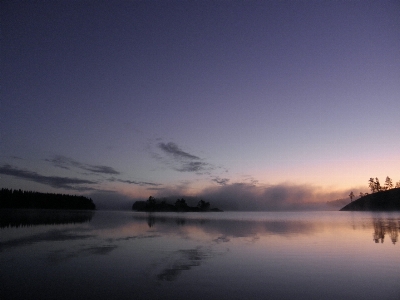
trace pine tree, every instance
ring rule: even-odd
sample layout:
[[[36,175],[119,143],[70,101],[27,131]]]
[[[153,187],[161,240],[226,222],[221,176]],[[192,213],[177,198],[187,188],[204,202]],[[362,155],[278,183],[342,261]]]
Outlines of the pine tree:
[[[393,188],[393,183],[391,178],[387,176],[385,182],[385,190],[388,190]]]
[[[352,190],[350,194],[349,195],[349,196],[351,200],[352,203],[352,199],[353,199],[355,195],[354,194]]]
[[[376,190],[375,181],[374,183],[374,178],[371,177],[368,182],[369,184],[369,188],[370,188],[372,193],[374,193]]]
[[[378,192],[382,190],[382,188],[380,184],[379,180],[376,176],[375,181],[375,190]]]

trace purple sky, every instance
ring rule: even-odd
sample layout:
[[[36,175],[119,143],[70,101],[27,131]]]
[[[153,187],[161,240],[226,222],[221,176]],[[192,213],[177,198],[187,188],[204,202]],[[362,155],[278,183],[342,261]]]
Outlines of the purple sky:
[[[1,1],[1,102],[0,187],[90,195],[104,207],[112,207],[150,196],[194,196],[212,199],[224,208],[279,209],[316,208],[311,203],[346,198],[351,189],[356,193],[368,191],[368,178],[378,177],[383,181],[388,174],[395,182],[400,180],[400,1]]]

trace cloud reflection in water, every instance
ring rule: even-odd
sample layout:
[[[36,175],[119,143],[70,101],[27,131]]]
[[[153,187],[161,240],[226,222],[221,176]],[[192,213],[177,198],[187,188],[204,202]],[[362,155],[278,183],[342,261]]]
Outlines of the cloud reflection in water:
[[[374,300],[381,291],[377,291],[378,282],[374,282],[373,278],[383,278],[378,283],[389,297],[396,293],[391,282],[398,278],[398,268],[391,268],[399,263],[396,250],[400,220],[400,215],[332,212],[322,213],[221,213],[161,213],[107,212],[97,211],[91,222],[82,223],[23,227],[8,227],[1,229],[0,243],[2,271],[6,275],[2,279],[10,292],[19,293],[24,300],[27,294],[37,298],[60,299],[72,299],[75,294],[99,300],[112,297],[120,299],[182,299],[227,298],[231,299],[258,298],[290,299],[302,293],[310,299],[322,290],[327,291],[328,299],[361,298]],[[22,279],[36,283],[13,290],[13,283]],[[381,243],[388,235],[393,242]],[[79,278],[89,279],[84,286]],[[52,290],[46,289],[47,285],[58,286]],[[338,289],[337,286],[346,286],[346,290]],[[380,260],[378,267],[375,261],[377,256]],[[365,286],[364,282],[371,282],[371,286]],[[41,277],[37,279],[38,269]]]

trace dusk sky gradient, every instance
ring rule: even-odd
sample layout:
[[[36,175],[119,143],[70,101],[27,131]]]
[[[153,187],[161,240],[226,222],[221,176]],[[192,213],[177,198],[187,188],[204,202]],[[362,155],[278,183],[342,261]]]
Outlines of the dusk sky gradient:
[[[400,177],[400,1],[9,1],[1,1],[0,187],[91,196],[99,208],[129,207],[135,199],[145,199],[152,195],[158,197],[202,197],[225,209],[275,210],[322,209],[326,201],[345,198],[352,189],[355,194],[368,191],[368,178],[377,177],[383,182],[388,175],[396,182]]]

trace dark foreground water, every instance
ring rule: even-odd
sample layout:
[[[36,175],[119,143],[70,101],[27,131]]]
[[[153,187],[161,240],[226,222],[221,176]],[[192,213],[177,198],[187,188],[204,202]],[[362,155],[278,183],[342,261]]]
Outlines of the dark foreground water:
[[[0,237],[0,299],[349,299],[400,299],[400,248],[398,237],[400,222],[400,213],[305,212],[266,213],[262,212],[180,213],[95,212],[22,212],[2,211],[0,215],[1,220]]]

